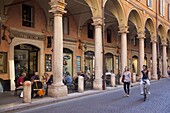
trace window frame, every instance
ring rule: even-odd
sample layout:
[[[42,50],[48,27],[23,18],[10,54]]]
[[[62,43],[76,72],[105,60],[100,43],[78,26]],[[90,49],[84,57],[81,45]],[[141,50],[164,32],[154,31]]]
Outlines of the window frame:
[[[168,3],[168,21],[170,21],[170,3]]]
[[[63,34],[68,35],[69,35],[69,17],[63,16]]]
[[[34,7],[26,4],[22,4],[22,26],[24,26],[24,27],[30,27],[30,28],[34,28],[35,25],[35,12],[34,11],[36,11],[34,10]],[[30,10],[30,13],[28,18],[30,18],[30,20],[29,19],[27,19],[27,17],[25,17],[26,19],[24,19],[24,8],[26,9],[26,7],[31,9],[29,9]],[[24,24],[30,24],[30,25],[24,25]],[[24,7],[24,6],[26,6]],[[24,23],[24,22],[26,22]],[[28,9],[27,9],[28,10]],[[28,12],[27,13],[28,13]]]
[[[111,29],[107,29],[107,43],[112,43],[112,30]],[[109,33],[110,31],[110,35]]]
[[[147,6],[152,9],[153,5],[153,1],[151,0],[147,0]]]
[[[94,39],[94,27],[91,23],[87,23],[87,35],[89,39]],[[91,27],[91,28],[90,29],[90,27]],[[91,33],[92,33],[92,34],[91,35]]]

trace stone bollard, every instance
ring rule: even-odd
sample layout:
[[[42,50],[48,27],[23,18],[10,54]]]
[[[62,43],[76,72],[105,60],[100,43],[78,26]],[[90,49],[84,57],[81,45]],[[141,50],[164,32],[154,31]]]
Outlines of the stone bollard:
[[[31,101],[31,82],[29,81],[25,81],[24,84],[23,95],[24,103],[30,103]]]
[[[115,74],[111,74],[111,86],[114,87],[115,85]]]
[[[136,81],[136,73],[133,73],[132,78],[133,83],[137,82]]]
[[[82,92],[80,93],[84,92],[84,77],[80,76],[78,78],[78,92]]]

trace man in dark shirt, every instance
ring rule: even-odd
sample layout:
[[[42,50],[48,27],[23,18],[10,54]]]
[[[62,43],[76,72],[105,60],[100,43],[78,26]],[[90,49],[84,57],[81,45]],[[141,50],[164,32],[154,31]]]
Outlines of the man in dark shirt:
[[[143,81],[146,81],[148,89],[148,94],[150,94],[150,90],[149,92],[150,87],[149,74],[149,72],[146,65],[143,65],[143,70],[141,71],[142,73],[142,79],[140,83],[141,96],[143,93]]]

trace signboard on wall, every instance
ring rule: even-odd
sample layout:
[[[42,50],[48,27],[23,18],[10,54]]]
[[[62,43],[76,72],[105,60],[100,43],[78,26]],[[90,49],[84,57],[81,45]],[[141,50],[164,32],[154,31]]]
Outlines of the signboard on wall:
[[[76,57],[77,68],[77,72],[81,71],[81,57],[79,56]]]

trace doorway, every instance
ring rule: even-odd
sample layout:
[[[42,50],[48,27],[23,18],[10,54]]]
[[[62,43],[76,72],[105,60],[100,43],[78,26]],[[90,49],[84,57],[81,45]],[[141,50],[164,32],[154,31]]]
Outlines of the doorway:
[[[20,76],[22,72],[26,72],[27,74],[26,80],[27,79],[29,80],[34,73],[38,71],[38,52],[41,50],[35,46],[28,44],[20,44],[22,45],[18,45],[14,47],[14,56],[15,72],[15,77],[19,77]]]

